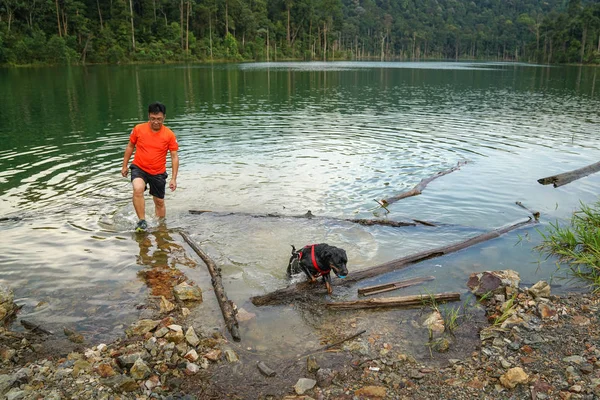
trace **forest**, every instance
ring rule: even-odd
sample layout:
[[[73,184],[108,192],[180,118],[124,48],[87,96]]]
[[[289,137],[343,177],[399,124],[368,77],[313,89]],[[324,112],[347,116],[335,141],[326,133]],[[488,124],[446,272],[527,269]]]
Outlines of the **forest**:
[[[393,61],[401,60],[491,60],[545,63],[600,63],[600,2],[596,0],[310,0],[0,0],[0,64],[5,65],[198,62],[214,61],[355,60]]]

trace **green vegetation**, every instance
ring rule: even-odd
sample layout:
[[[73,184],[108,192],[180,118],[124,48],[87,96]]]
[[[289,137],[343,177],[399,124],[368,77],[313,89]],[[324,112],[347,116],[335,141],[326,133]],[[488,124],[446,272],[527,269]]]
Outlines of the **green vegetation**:
[[[546,228],[546,232],[540,232],[543,242],[534,249],[549,256],[557,256],[559,264],[568,265],[570,275],[589,281],[595,291],[600,290],[600,201],[591,206],[581,204],[581,210],[576,211],[571,218],[570,226],[561,226],[558,222],[552,223]]]
[[[244,0],[0,0],[0,65],[203,61],[210,60],[338,60],[485,59],[555,63],[600,63],[600,5],[597,1],[565,0]]]

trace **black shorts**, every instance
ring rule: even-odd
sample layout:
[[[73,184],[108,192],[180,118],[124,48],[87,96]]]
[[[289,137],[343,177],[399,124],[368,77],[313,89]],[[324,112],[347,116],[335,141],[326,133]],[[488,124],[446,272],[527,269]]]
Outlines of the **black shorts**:
[[[164,200],[165,194],[166,182],[168,175],[165,171],[163,174],[152,175],[146,172],[137,166],[132,163],[130,167],[131,173],[131,181],[133,182],[134,179],[139,178],[143,179],[147,186],[145,189],[149,186],[149,193],[153,196]]]

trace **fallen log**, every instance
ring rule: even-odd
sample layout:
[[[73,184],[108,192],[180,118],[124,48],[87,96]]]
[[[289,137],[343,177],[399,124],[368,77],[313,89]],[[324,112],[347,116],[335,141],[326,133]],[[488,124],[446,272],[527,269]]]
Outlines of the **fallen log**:
[[[586,176],[600,171],[600,162],[595,163],[585,167],[568,172],[547,177],[538,179],[538,183],[545,185],[552,184],[555,188],[559,187]]]
[[[460,169],[460,167],[466,164],[466,161],[462,162],[458,162],[456,166],[445,171],[441,171],[430,177],[422,179],[413,189],[406,191],[394,196],[381,200],[381,204],[384,208],[393,203],[405,198],[413,196],[420,195],[427,185],[432,181],[440,177]]]
[[[207,210],[189,210],[189,214],[197,215],[210,213],[220,216],[240,215],[255,218],[289,218],[312,219],[330,220],[356,223],[365,226],[370,226],[377,225],[395,227],[415,226],[418,224],[428,226],[437,226],[430,222],[414,219],[411,222],[395,221],[384,219],[350,219],[316,216],[309,210],[307,213],[299,215],[283,215],[275,213],[259,214],[232,212],[219,212]]]
[[[528,211],[528,212],[532,214],[536,221],[539,220],[540,216],[540,212],[538,211],[533,211],[526,207],[522,202],[518,201],[516,201],[516,205],[517,205]]]
[[[223,287],[221,274],[220,270],[209,256],[200,249],[187,233],[182,231],[180,234],[184,239],[203,261],[206,265],[212,278],[211,281],[214,288],[214,292],[216,296],[224,318],[226,326],[235,341],[239,341],[241,340],[238,323],[236,316],[236,312],[231,301],[228,298]]]
[[[432,276],[424,276],[402,281],[394,282],[374,286],[366,287],[358,289],[358,294],[360,295],[367,296],[381,293],[399,289],[415,285],[429,281],[436,279]]]
[[[433,303],[440,303],[454,301],[460,301],[460,293],[441,293],[439,294],[423,295],[401,296],[397,297],[377,298],[340,302],[329,302],[324,304],[329,308],[336,309],[355,309],[378,308],[403,307],[407,307],[419,305],[421,306]]]
[[[461,242],[433,249],[427,250],[384,263],[367,269],[349,274],[345,279],[341,280],[334,279],[331,286],[348,286],[358,281],[402,269],[419,262],[455,252],[463,249],[498,237],[513,230],[538,222],[531,217],[526,220],[501,228],[496,229],[471,238]],[[262,295],[252,297],[251,302],[256,306],[270,305],[275,304],[294,301],[318,292],[322,285],[312,285],[307,281]]]

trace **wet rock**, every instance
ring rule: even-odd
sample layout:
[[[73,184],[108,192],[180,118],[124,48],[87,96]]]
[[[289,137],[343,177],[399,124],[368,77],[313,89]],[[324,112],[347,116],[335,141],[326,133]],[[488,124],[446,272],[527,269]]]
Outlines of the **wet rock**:
[[[0,321],[2,321],[6,316],[14,314],[16,312],[17,306],[14,302],[14,294],[12,289],[3,285],[0,285]]]
[[[125,331],[128,336],[135,336],[142,335],[155,329],[161,321],[157,321],[148,319],[142,319],[131,326],[130,328]]]
[[[538,297],[546,298],[550,297],[551,288],[549,284],[545,281],[539,281],[531,287],[528,291],[535,299],[540,298]]]
[[[515,367],[510,369],[504,374],[500,376],[500,381],[503,386],[507,388],[513,388],[522,383],[526,383],[528,381],[529,377],[524,371],[521,367]]]
[[[428,329],[430,339],[436,339],[443,335],[445,328],[443,317],[439,311],[435,310],[426,318],[422,325],[424,327]]]
[[[224,350],[225,357],[229,363],[232,363],[240,361],[237,355],[234,350],[228,348]]]
[[[307,391],[312,389],[316,385],[316,381],[312,379],[304,378],[300,378],[294,386],[294,389],[297,394],[300,395],[304,394]]]
[[[506,287],[517,288],[520,281],[519,275],[516,271],[510,270],[505,270],[501,271],[487,271],[480,273],[475,273],[471,274],[466,284],[475,296],[482,296],[489,293],[498,294],[506,293],[505,289]]]
[[[268,366],[262,361],[260,361],[257,363],[257,367],[262,374],[268,377],[272,377],[276,375],[276,372]]]
[[[313,373],[319,370],[320,367],[317,362],[315,357],[314,356],[311,356],[307,357],[307,370],[309,373]]]
[[[175,309],[175,305],[164,297],[165,296],[161,296],[160,305],[160,313],[163,314],[168,313],[174,310]]]
[[[82,335],[71,329],[65,327],[63,330],[65,335],[67,336],[68,340],[74,343],[83,343],[84,339]]]
[[[325,388],[330,387],[335,377],[335,373],[330,369],[326,368],[320,368],[316,373],[316,377],[317,385],[322,388]]]
[[[177,300],[182,301],[191,301],[202,302],[202,293],[199,287],[190,285],[186,281],[173,288],[174,294]]]
[[[237,310],[237,318],[238,322],[245,322],[250,320],[256,317],[256,314],[247,311],[243,308],[241,308]]]

